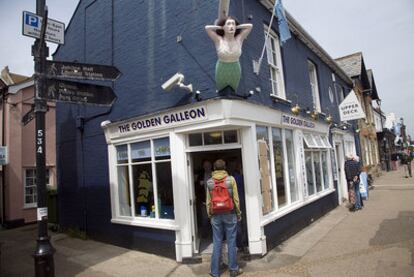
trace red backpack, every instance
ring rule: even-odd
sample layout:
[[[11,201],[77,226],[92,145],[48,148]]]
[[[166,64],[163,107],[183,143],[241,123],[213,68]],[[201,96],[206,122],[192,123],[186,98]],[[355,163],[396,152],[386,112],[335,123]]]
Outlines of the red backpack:
[[[218,181],[214,179],[214,186],[212,190],[211,191],[211,208],[212,214],[217,214],[229,212],[233,210],[234,209],[234,205],[232,197],[231,197],[228,189],[225,184],[225,182],[227,178],[225,178],[219,181]]]

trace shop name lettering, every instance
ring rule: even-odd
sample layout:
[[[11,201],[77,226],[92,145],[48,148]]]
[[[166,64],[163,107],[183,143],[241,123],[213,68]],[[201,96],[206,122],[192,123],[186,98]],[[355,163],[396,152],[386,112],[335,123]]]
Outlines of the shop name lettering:
[[[170,125],[176,123],[180,123],[197,119],[204,118],[206,116],[204,107],[195,109],[187,110],[175,113],[167,114],[162,116],[158,116],[133,122],[132,123],[128,123],[118,126],[119,132],[122,133],[144,129],[153,127],[157,127]]]
[[[358,113],[359,105],[355,103],[356,104],[352,104],[346,105],[342,107],[341,108],[341,109],[343,115],[348,115]]]
[[[311,128],[315,128],[315,124],[311,122],[301,119],[289,116],[283,115],[282,118],[282,123],[288,125],[292,125],[302,127]]]

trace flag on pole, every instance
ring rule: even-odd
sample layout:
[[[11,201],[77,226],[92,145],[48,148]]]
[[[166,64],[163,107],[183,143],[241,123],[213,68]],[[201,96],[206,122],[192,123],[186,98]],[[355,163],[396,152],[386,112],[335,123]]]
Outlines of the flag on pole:
[[[283,45],[287,40],[291,38],[291,34],[289,28],[285,14],[284,8],[283,7],[282,0],[276,0],[276,2],[274,8],[274,15],[275,13],[278,20],[278,25],[280,36],[280,45]]]

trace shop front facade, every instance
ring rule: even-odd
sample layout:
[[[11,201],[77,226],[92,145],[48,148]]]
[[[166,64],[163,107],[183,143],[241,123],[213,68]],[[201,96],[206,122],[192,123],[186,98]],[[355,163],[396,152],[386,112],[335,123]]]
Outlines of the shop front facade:
[[[264,107],[238,100],[216,99],[151,115],[113,123],[103,122],[108,149],[110,179],[112,223],[116,224],[167,230],[175,234],[175,248],[177,261],[192,257],[204,251],[197,217],[200,213],[196,207],[195,181],[196,169],[202,159],[223,159],[228,163],[234,161],[241,163],[244,187],[244,195],[240,198],[245,199],[246,213],[242,216],[247,223],[249,252],[253,255],[264,255],[277,238],[274,233],[281,229],[278,219],[284,218],[279,222],[305,222],[318,217],[318,213],[308,213],[306,206],[316,206],[320,209],[330,210],[338,204],[333,180],[332,169],[333,150],[329,140],[329,125],[314,122]],[[284,231],[293,232],[292,228],[288,228]]]
[[[243,72],[238,91],[217,91],[214,76],[216,57],[214,46],[203,28],[215,20],[219,1],[196,2],[185,0],[155,2],[151,1],[80,1],[66,32],[65,44],[59,47],[55,56],[56,60],[115,65],[123,74],[111,85],[118,98],[112,107],[88,107],[57,103],[57,132],[60,224],[64,228],[71,228],[85,233],[89,237],[121,246],[171,257],[181,261],[199,255],[211,241],[211,227],[203,214],[203,197],[197,192],[203,162],[207,159],[211,163],[220,158],[225,160],[229,168],[234,166],[240,169],[243,176],[245,210],[243,217],[247,224],[248,249],[251,255],[262,255],[336,206],[340,201],[338,194],[338,177],[345,153],[346,144],[343,137],[352,134],[353,129],[342,130],[338,151],[332,138],[333,126],[339,124],[338,104],[351,90],[352,80],[291,16],[287,14],[293,37],[280,46],[277,24],[273,22],[260,72],[252,66],[262,51],[271,14],[272,1],[230,1],[230,14],[253,24],[253,29],[244,43],[240,64]],[[194,93],[176,86],[167,93],[161,86],[177,73],[181,73],[186,84],[193,84]],[[183,10],[191,11],[191,16],[180,17],[180,24],[171,24]],[[103,20],[111,25],[102,26]]]

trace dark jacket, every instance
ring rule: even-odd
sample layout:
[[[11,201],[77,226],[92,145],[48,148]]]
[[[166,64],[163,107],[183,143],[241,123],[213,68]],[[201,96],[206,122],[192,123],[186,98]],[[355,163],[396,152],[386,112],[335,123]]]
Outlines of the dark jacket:
[[[360,163],[354,160],[347,160],[345,163],[345,173],[347,181],[353,181],[353,180],[356,175],[359,179],[359,176],[361,172],[361,167]]]

